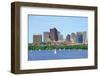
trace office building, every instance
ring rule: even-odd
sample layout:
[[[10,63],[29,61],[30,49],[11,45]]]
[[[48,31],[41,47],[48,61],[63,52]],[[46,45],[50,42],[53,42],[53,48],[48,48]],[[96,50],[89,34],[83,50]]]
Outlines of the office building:
[[[77,38],[76,42],[79,43],[83,43],[83,33],[81,32],[77,32]]]
[[[76,34],[75,33],[71,33],[70,39],[72,43],[76,43]]]
[[[61,33],[58,38],[58,40],[63,41],[64,39],[63,40],[63,35]]]
[[[83,32],[83,43],[86,44],[87,44],[88,40],[87,39],[87,32]]]
[[[33,45],[40,45],[42,42],[42,35],[33,35]]]
[[[50,28],[50,39],[53,41],[58,41],[58,32],[56,28],[52,28],[51,30]]]
[[[59,31],[58,33],[58,39],[59,41],[63,41],[63,36]]]
[[[71,41],[69,33],[66,37],[66,41],[68,42],[72,42]]]
[[[43,34],[44,38],[44,42],[47,43],[49,41],[50,37],[50,32],[44,32]]]

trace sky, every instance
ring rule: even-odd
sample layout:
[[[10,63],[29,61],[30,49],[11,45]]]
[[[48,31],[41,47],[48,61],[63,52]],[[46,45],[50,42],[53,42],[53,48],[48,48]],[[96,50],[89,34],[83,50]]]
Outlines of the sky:
[[[61,35],[62,33],[65,40],[66,35],[69,34],[73,33],[74,31],[74,33],[78,32],[87,31],[88,29],[88,17],[74,16],[47,16],[43,15],[45,16],[41,15],[29,15],[28,18],[28,42],[31,43],[33,42],[33,35],[40,34],[42,34],[43,37],[43,32],[49,32],[50,30],[50,28],[54,28],[55,27],[60,33],[61,31]]]

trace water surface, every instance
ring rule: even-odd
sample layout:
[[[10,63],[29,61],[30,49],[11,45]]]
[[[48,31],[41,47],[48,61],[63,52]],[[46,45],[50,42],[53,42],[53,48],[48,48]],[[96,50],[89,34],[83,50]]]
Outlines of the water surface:
[[[87,50],[79,49],[68,49],[66,50],[35,50],[31,51],[33,50],[28,51],[28,58],[29,62],[31,60],[47,60],[60,59],[75,59],[84,58],[88,58],[88,50],[86,49]]]

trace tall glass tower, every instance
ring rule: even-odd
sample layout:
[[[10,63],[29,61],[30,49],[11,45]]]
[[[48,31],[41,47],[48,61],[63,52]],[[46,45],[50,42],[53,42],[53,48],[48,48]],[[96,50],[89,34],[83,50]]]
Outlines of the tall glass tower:
[[[58,32],[56,28],[52,28],[51,30],[50,28],[50,39],[53,41],[58,41]]]

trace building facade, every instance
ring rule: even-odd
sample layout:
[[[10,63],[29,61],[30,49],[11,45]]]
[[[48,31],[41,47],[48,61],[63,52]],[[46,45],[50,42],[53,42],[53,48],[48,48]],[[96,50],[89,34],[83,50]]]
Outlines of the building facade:
[[[72,43],[76,43],[76,34],[75,33],[71,33],[71,35],[70,39]]]
[[[86,44],[88,43],[87,32],[83,32],[83,43]]]
[[[79,43],[83,43],[83,33],[81,32],[77,32],[77,38],[76,42]]]
[[[66,37],[66,41],[69,42],[71,42],[71,39],[69,33]]]
[[[53,41],[58,41],[58,32],[56,28],[52,28],[51,30],[50,28],[50,39]]]
[[[63,41],[64,39],[63,40],[63,36],[59,31],[58,34],[58,41]]]
[[[43,34],[44,38],[44,42],[47,43],[49,41],[50,37],[50,32],[44,32]]]
[[[33,45],[40,45],[42,42],[42,35],[33,35]]]

